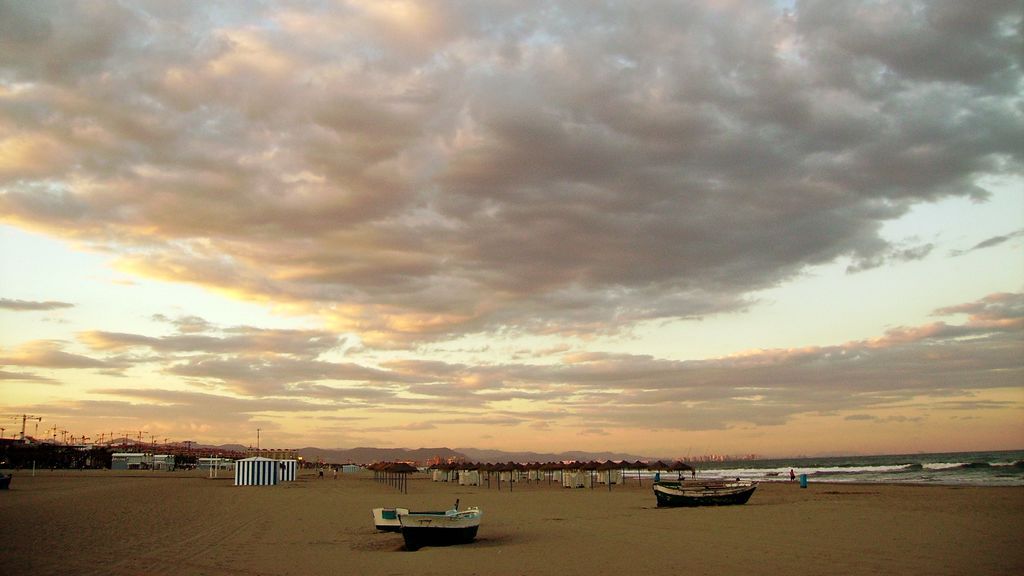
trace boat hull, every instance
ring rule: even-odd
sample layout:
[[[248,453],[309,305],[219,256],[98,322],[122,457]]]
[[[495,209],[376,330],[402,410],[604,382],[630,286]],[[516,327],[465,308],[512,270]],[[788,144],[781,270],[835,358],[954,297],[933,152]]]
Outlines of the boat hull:
[[[757,484],[753,482],[727,482],[725,483],[683,484],[679,483],[655,483],[654,490],[658,507],[689,507],[735,505],[741,505],[746,503],[757,488]]]
[[[478,531],[482,514],[478,509],[452,513],[414,513],[400,514],[401,530],[406,550],[416,550],[424,546],[445,546],[469,543],[475,539]]]

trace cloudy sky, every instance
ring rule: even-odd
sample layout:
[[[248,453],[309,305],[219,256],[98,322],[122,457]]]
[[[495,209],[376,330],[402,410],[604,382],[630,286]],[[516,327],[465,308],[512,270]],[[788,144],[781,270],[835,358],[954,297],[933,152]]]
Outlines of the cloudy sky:
[[[0,402],[8,438],[24,413],[43,416],[38,435],[124,435],[252,444],[260,427],[264,446],[467,446],[516,450],[611,449],[658,455],[871,453],[1024,448],[1024,27],[1019,0],[850,1],[836,0],[542,1],[60,2],[0,0]]]

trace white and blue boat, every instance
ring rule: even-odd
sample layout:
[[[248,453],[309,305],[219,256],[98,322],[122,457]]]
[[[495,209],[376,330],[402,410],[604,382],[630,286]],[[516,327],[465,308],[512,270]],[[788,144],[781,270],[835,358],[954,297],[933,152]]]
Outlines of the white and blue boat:
[[[398,514],[406,550],[417,550],[424,546],[445,546],[472,542],[476,537],[483,513],[479,508],[473,507],[463,510],[458,510],[458,499],[451,510],[435,512],[415,512],[405,511]]]

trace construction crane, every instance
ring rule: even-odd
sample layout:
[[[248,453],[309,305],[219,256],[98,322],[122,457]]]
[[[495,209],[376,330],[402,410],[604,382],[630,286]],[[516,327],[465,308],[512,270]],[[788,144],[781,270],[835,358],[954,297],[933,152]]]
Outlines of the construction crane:
[[[23,443],[25,440],[26,420],[36,420],[37,422],[41,422],[42,418],[38,416],[25,414],[11,416],[16,420],[20,418],[22,422],[20,435],[20,439]]]

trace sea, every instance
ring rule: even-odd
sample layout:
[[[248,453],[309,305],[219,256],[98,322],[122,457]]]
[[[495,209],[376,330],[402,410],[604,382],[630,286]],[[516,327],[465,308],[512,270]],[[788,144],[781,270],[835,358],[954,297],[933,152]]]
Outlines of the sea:
[[[798,477],[806,473],[808,482],[851,483],[873,483],[980,486],[1024,486],[1024,450],[1007,451],[909,454],[893,455],[792,458],[738,461],[734,462],[691,463],[697,470],[697,479],[740,478],[765,482],[790,482],[790,469]],[[662,479],[673,479],[676,472],[662,473]]]

